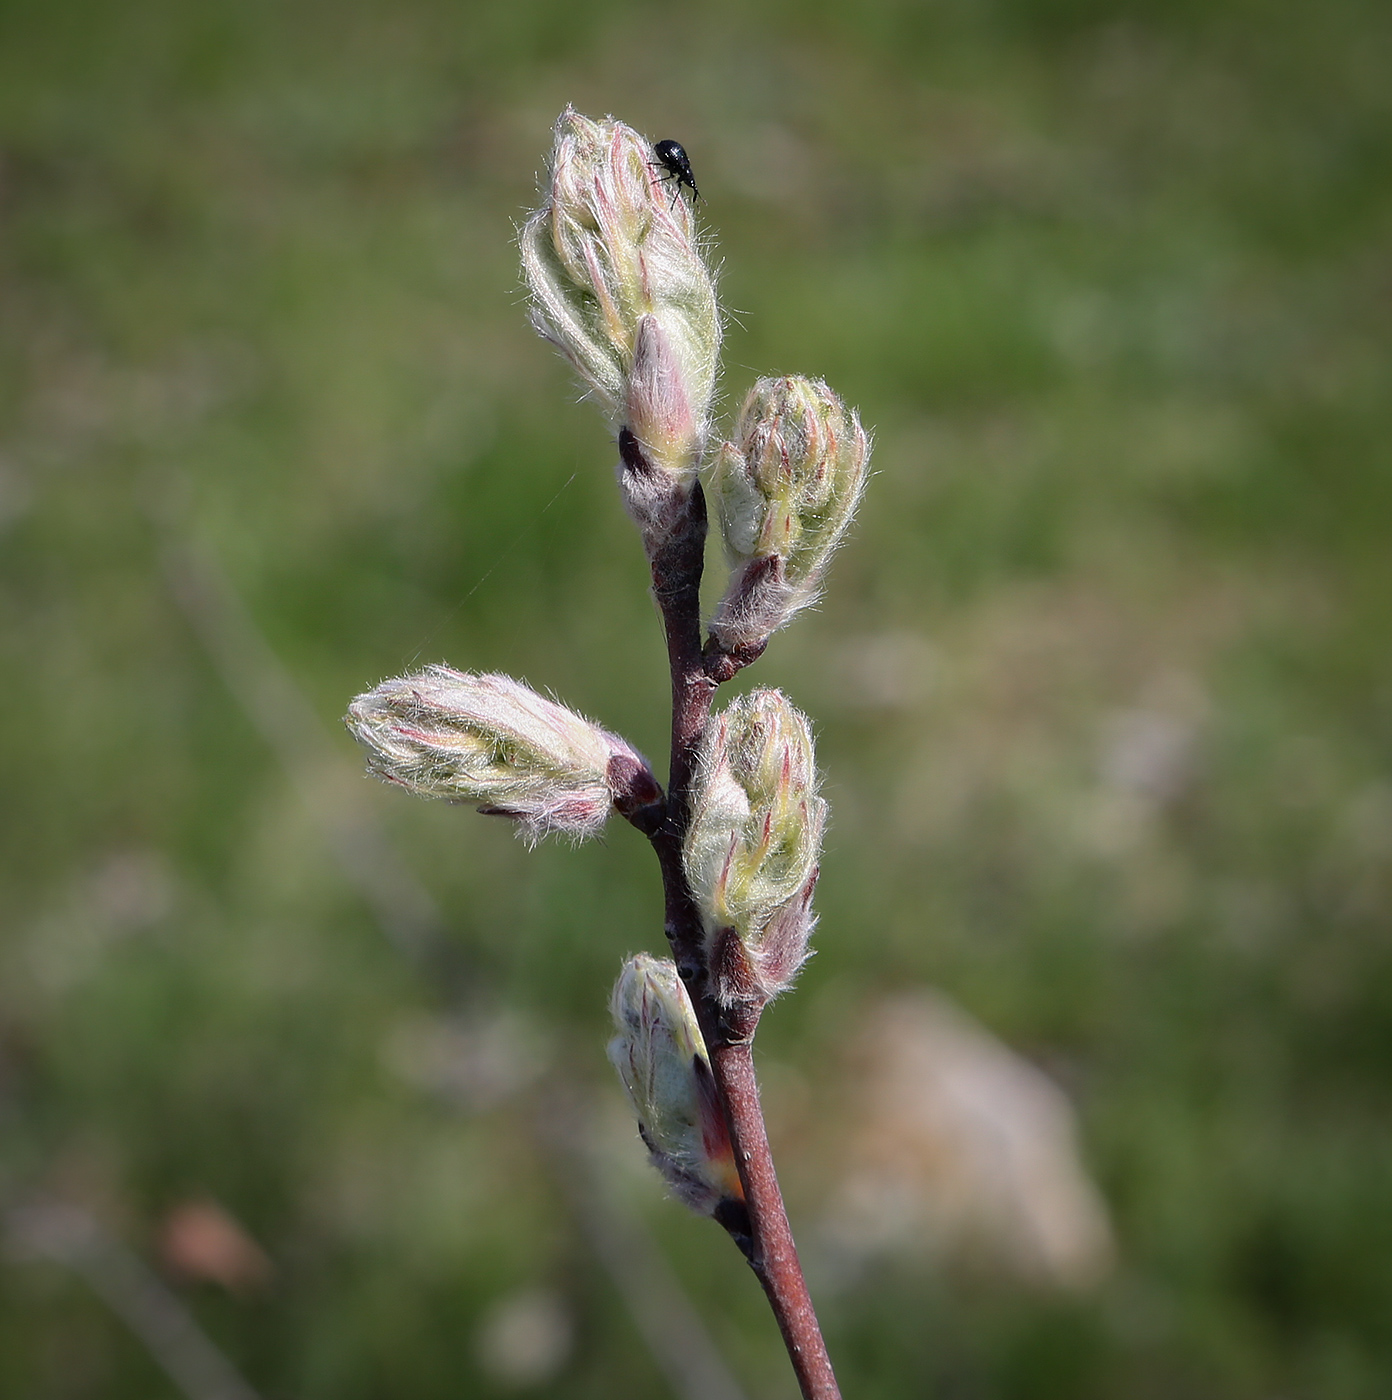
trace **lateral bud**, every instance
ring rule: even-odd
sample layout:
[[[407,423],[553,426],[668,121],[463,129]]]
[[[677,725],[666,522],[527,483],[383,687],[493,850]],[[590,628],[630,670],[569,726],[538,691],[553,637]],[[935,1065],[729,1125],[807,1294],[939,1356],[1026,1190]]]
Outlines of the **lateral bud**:
[[[736,426],[736,440],[720,446],[711,485],[732,577],[711,626],[712,637],[728,656],[756,655],[771,634],[816,599],[831,556],[847,530],[863,490],[870,443],[856,415],[824,383],[795,376],[759,379],[745,400]]]
[[[582,839],[597,834],[615,805],[628,817],[661,799],[661,790],[645,759],[619,737],[505,675],[463,673],[435,664],[416,674],[386,681],[354,699],[344,722],[368,751],[368,768],[382,778],[426,797],[477,803],[481,811],[515,818],[520,836],[530,844],[551,833]]]
[[[692,787],[692,815],[684,849],[685,869],[702,915],[707,963],[716,1000],[726,1008],[758,1009],[790,986],[806,957],[815,919],[811,907],[827,805],[816,793],[817,777],[808,721],[776,690],[757,690],[738,698],[709,724]]]
[[[614,989],[610,1005],[617,1033],[608,1045],[608,1056],[618,1072],[638,1120],[639,1131],[652,1160],[674,1194],[698,1214],[711,1215],[723,1204],[744,1200],[725,1122],[716,1095],[706,1048],[687,993],[673,963],[641,953],[627,960]]]

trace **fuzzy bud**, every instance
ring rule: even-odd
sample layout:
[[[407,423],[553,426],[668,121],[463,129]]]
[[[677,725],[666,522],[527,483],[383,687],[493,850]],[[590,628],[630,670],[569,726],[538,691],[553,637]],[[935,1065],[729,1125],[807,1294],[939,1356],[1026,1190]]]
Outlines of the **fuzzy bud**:
[[[581,839],[598,833],[615,805],[627,815],[659,799],[662,793],[644,758],[618,737],[505,675],[460,673],[444,666],[431,666],[421,673],[385,682],[354,700],[346,719],[349,729],[369,751],[369,768],[381,777],[423,796],[478,803],[481,811],[516,818],[520,835],[531,844],[553,832]]]
[[[712,720],[703,743],[692,791],[692,814],[684,851],[685,870],[702,913],[713,991],[721,1005],[759,1007],[788,987],[806,957],[814,920],[810,907],[827,804],[817,794],[813,744],[806,719],[776,690],[756,690],[738,699]]]
[[[628,959],[614,989],[610,1005],[617,1033],[608,1046],[608,1055],[618,1072],[637,1116],[639,1130],[653,1162],[675,1194],[696,1212],[710,1215],[722,1202],[743,1199],[726,1125],[715,1092],[705,1045],[687,993],[673,963],[643,954]]]
[[[568,108],[557,121],[546,202],[525,224],[520,240],[535,329],[565,354],[618,431],[627,428],[642,450],[646,465],[668,492],[682,498],[691,488],[702,450],[717,368],[720,330],[713,280],[698,248],[691,208],[685,200],[671,198],[655,172],[652,146],[635,130],[614,120],[594,121]],[[651,502],[627,500],[628,506],[641,525],[655,511]]]
[[[721,647],[728,653],[757,652],[777,628],[815,600],[831,556],[847,530],[862,492],[871,444],[858,419],[824,383],[796,377],[760,379],[743,403],[734,441],[721,445],[712,483],[732,578],[710,629]]]

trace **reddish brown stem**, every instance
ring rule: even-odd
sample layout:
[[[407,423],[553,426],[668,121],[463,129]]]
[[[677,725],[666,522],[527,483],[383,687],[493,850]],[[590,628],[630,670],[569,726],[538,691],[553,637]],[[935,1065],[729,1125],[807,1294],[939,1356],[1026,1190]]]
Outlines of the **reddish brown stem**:
[[[752,1250],[749,1261],[768,1298],[805,1400],[840,1400],[840,1393],[799,1261],[776,1175],[761,1108],[750,1045],[744,1043],[720,1045],[711,1052],[713,1076],[726,1109],[732,1145],[745,1194]]]
[[[650,838],[658,858],[664,884],[665,928],[678,969],[689,990],[711,1058],[713,1075],[728,1124],[747,1209],[736,1221],[723,1221],[747,1257],[768,1298],[805,1400],[840,1400],[840,1394],[801,1269],[777,1181],[759,1099],[750,1046],[758,1012],[736,1018],[722,1013],[709,992],[700,915],[685,876],[681,852],[690,814],[690,783],[718,681],[728,679],[738,668],[702,654],[699,601],[707,522],[704,496],[698,482],[669,535],[649,551],[654,593],[663,619],[671,671],[673,707],[670,777],[662,821],[635,822]],[[625,428],[618,441],[626,471],[651,472],[636,438]]]

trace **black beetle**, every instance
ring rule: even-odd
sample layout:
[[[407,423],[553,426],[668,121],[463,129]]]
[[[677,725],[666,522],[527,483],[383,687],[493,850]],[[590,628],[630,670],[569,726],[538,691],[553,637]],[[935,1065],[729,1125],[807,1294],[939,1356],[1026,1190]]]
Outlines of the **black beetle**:
[[[689,159],[684,149],[677,141],[668,139],[657,142],[653,149],[658,160],[668,173],[662,180],[672,180],[676,182],[675,188],[676,194],[680,196],[680,188],[683,184],[691,188],[693,195],[693,203],[701,198],[695,182]]]

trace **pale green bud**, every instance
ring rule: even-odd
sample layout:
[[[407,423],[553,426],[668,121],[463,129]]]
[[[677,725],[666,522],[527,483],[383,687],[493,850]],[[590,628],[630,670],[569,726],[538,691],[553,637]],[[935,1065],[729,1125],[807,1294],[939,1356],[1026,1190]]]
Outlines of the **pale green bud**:
[[[632,128],[614,120],[594,121],[568,108],[557,121],[546,202],[524,225],[520,242],[535,328],[567,356],[617,429],[627,427],[642,445],[649,466],[689,487],[699,461],[717,369],[720,327],[712,277],[698,249],[691,206],[683,199],[672,199],[657,178],[651,144]]]
[[[725,1123],[715,1092],[706,1048],[688,994],[672,962],[641,954],[628,959],[613,990],[611,1009],[617,1033],[608,1045],[608,1054],[628,1094],[651,1159],[675,1194],[696,1212],[710,1215],[723,1201],[744,1199]]]
[[[520,835],[531,844],[552,832],[580,839],[598,833],[615,805],[627,814],[659,799],[662,793],[644,758],[617,736],[505,675],[462,673],[437,665],[417,674],[389,680],[355,699],[346,718],[349,729],[369,751],[369,768],[383,778],[423,796],[478,803],[481,811],[516,818]]]
[[[762,1004],[788,987],[805,958],[814,921],[810,910],[827,804],[818,796],[813,744],[806,719],[776,690],[757,690],[737,699],[711,721],[701,749],[691,797],[692,811],[684,851],[685,869],[704,922],[707,958],[715,993],[721,1004]]]
[[[847,530],[862,492],[871,444],[858,419],[824,383],[794,376],[758,380],[741,409],[734,442],[723,444],[717,458],[711,489],[717,506],[727,558],[735,572],[710,629],[725,651],[757,650],[777,628],[815,600],[831,556]]]

